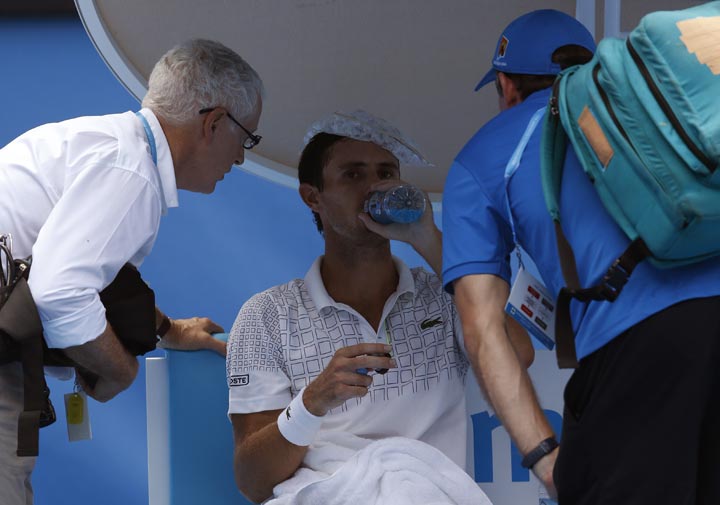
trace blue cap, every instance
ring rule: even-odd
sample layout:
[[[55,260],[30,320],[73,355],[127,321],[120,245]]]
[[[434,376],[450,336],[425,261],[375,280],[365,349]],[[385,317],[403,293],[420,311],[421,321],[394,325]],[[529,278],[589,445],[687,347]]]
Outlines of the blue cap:
[[[475,91],[496,79],[496,71],[518,74],[543,75],[557,75],[561,70],[558,64],[552,62],[552,54],[558,48],[567,45],[578,45],[594,52],[596,47],[592,34],[574,17],[557,10],[545,9],[533,11],[517,18],[508,25],[502,33],[497,44],[491,68],[477,85]]]

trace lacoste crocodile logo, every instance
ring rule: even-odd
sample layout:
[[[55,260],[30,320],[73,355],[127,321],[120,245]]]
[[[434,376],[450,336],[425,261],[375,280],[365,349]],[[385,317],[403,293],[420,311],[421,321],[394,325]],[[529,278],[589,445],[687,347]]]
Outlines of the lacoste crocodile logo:
[[[423,321],[420,325],[420,328],[424,330],[443,323],[440,317],[438,317],[434,319],[427,319]]]

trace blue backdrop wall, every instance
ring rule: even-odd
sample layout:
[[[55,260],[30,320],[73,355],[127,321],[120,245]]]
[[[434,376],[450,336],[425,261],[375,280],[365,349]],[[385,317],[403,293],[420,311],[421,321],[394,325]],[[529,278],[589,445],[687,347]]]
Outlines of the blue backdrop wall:
[[[313,259],[322,251],[322,239],[315,230],[309,211],[303,206],[295,190],[276,185],[236,169],[221,182],[212,196],[180,192],[180,206],[163,219],[156,248],[140,270],[156,292],[159,305],[172,317],[208,316],[229,330],[239,308],[252,294],[295,277],[303,276]],[[0,19],[0,111],[0,146],[36,125],[83,115],[103,114],[139,109],[139,104],[115,79],[92,46],[78,19]],[[68,443],[64,419],[41,431],[41,453],[33,479],[37,505],[76,505],[81,502],[120,505],[147,503],[147,454],[144,366],[132,387],[107,404],[90,403],[93,441]],[[59,418],[64,416],[63,395],[72,390],[72,382],[49,381]],[[395,252],[413,266],[421,261],[408,247],[394,244]],[[259,125],[263,135],[273,135],[264,129]]]

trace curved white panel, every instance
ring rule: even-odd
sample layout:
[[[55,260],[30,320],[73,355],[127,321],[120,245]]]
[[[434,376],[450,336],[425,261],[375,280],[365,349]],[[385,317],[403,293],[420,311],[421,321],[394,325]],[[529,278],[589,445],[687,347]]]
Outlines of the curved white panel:
[[[110,33],[99,14],[94,0],[75,0],[80,17],[93,44],[111,71],[132,95],[140,102],[147,91],[147,79],[140,75],[139,71],[129,62],[118,48]],[[265,159],[251,153],[247,153],[244,165],[240,168],[274,182],[290,187],[297,187],[297,178],[292,175],[294,169]]]
[[[80,16],[93,43],[115,75],[138,100],[145,95],[148,76],[155,61],[169,48],[187,38],[200,37],[215,39],[234,49],[256,68],[264,80],[267,93],[260,128],[264,142],[248,156],[243,169],[285,186],[296,187],[295,168],[305,130],[311,122],[336,110],[365,109],[390,121],[413,138],[427,158],[437,165],[433,170],[405,170],[402,177],[430,192],[432,201],[439,203],[447,170],[458,151],[481,125],[498,112],[496,92],[491,85],[474,94],[474,86],[488,68],[500,29],[515,17],[538,7],[536,1],[482,2],[475,0],[426,0],[421,3],[411,0],[276,0],[269,2],[254,0],[152,0],[75,0]],[[560,9],[594,23],[594,0],[547,0],[542,7]]]

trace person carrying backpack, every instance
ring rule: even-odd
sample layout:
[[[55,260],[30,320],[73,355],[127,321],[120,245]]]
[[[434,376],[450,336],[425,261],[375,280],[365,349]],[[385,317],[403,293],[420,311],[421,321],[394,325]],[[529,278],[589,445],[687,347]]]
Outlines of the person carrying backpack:
[[[443,203],[443,281],[447,290],[454,294],[470,359],[487,397],[524,457],[522,464],[532,470],[562,505],[577,504],[720,503],[720,464],[714,454],[720,447],[720,406],[717,401],[720,384],[720,257],[662,270],[649,261],[640,262],[615,301],[570,301],[570,313],[579,366],[566,386],[562,439],[551,429],[540,408],[529,377],[518,362],[503,321],[511,283],[510,257],[517,245],[534,260],[550,298],[556,298],[566,284],[558,254],[555,224],[547,210],[541,177],[542,126],[555,77],[563,68],[588,62],[596,48],[592,36],[575,18],[554,10],[538,10],[511,21],[499,38],[491,68],[475,89],[494,81],[502,110],[470,139],[454,160],[445,185]],[[567,149],[559,199],[560,224],[574,255],[580,286],[597,285],[631,241],[607,211],[573,148]],[[520,289],[533,293],[539,282],[522,270],[517,276]],[[525,316],[536,320],[542,304],[526,296]],[[549,314],[555,305],[541,298]],[[682,42],[669,27],[667,36]]]

